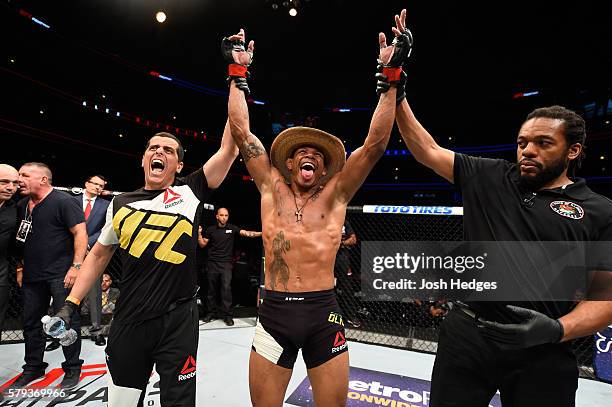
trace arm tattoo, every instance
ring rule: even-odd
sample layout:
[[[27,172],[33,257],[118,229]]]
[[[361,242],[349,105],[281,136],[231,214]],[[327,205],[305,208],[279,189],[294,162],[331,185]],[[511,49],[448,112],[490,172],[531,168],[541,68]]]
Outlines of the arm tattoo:
[[[273,259],[269,268],[271,280],[270,284],[272,289],[274,290],[276,286],[276,282],[277,278],[284,287],[286,291],[288,290],[289,272],[290,272],[289,267],[283,257],[283,254],[290,250],[290,241],[285,239],[283,231],[280,231],[275,237],[272,243]]]
[[[264,149],[262,144],[258,140],[252,141],[254,142],[249,142],[245,139],[240,147],[241,153],[244,158],[246,164],[251,158],[256,158],[260,156],[265,153],[265,149]]]

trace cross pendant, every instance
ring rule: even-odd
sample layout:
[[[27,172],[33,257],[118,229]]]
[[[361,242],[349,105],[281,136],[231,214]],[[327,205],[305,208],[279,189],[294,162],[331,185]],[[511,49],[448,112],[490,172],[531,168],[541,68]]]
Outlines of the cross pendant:
[[[302,215],[301,211],[297,211],[295,212],[296,218],[296,222],[300,222],[302,219]]]

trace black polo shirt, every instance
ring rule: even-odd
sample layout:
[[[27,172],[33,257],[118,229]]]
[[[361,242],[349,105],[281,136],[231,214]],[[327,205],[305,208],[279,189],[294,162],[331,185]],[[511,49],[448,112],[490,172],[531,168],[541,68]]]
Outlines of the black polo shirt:
[[[519,175],[517,165],[504,160],[475,157],[455,153],[454,168],[454,182],[463,195],[464,218],[464,240],[475,241],[612,241],[612,200],[591,191],[582,178],[573,179],[574,183],[558,188],[548,190],[530,191],[522,189],[519,184]],[[573,304],[562,302],[519,304],[543,312],[552,317],[558,318],[568,312]],[[483,302],[469,304],[484,316],[502,322],[507,321],[503,313],[504,304]],[[612,249],[602,261],[608,265],[612,265]]]
[[[74,239],[70,228],[85,221],[82,207],[78,201],[65,192],[53,190],[39,203],[33,209],[31,215],[31,230],[23,244],[24,271],[23,282],[49,281],[55,279],[64,278],[73,261],[74,255]],[[18,216],[19,222],[30,215],[27,209],[29,198],[24,198],[18,204]]]
[[[221,262],[230,262],[232,258],[234,245],[234,239],[236,235],[238,235],[241,229],[234,225],[227,223],[224,227],[220,227],[216,224],[212,226],[207,227],[203,236],[205,238],[209,240],[207,245],[208,251],[208,261]]]
[[[9,248],[14,246],[17,223],[17,209],[15,203],[11,200],[7,200],[0,208],[0,286],[8,285],[8,276],[9,264],[8,262]]]

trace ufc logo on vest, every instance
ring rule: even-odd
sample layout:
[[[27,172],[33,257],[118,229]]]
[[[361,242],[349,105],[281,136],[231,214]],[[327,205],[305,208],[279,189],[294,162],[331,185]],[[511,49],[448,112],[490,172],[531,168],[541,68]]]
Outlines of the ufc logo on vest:
[[[191,236],[193,232],[193,226],[189,221],[183,218],[179,220],[179,215],[151,213],[122,206],[113,217],[113,227],[119,239],[120,248],[127,250],[131,256],[139,258],[150,244],[160,243],[154,253],[154,257],[159,260],[175,264],[181,264],[187,256],[172,249],[183,234]]]

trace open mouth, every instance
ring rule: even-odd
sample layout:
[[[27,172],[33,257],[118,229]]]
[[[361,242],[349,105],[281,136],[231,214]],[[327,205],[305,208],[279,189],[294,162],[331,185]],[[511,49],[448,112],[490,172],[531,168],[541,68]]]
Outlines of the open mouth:
[[[165,168],[165,164],[162,160],[158,159],[153,159],[151,162],[151,172],[154,174],[161,174]]]
[[[300,170],[301,174],[304,179],[309,180],[313,178],[315,169],[315,165],[314,164],[309,162],[305,162],[300,166]]]

